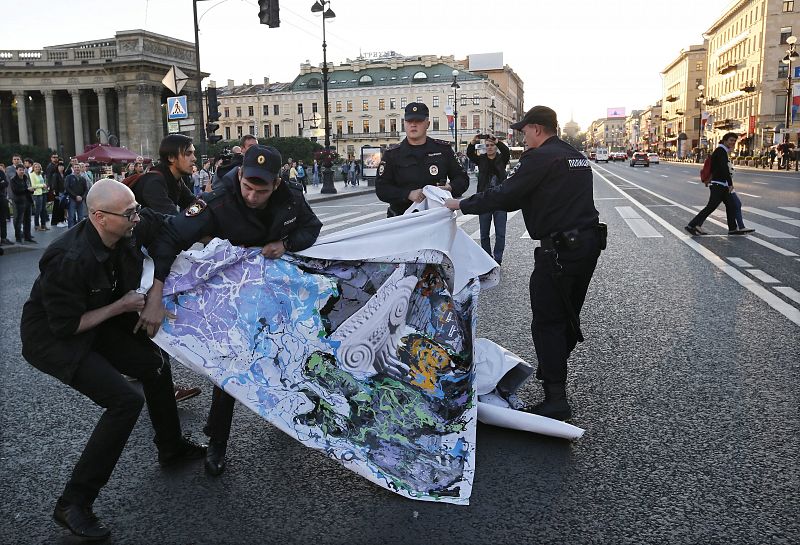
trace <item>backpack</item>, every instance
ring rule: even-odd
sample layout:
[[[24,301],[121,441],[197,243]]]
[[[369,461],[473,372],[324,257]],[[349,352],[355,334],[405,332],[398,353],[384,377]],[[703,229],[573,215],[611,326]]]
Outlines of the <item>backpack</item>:
[[[702,167],[700,171],[700,179],[707,187],[712,178],[711,159],[711,155],[708,155],[705,159]]]
[[[142,177],[152,173],[163,177],[163,175],[160,171],[156,170],[153,170],[139,174],[135,174],[125,177],[122,182],[130,188],[133,189],[134,186]]]

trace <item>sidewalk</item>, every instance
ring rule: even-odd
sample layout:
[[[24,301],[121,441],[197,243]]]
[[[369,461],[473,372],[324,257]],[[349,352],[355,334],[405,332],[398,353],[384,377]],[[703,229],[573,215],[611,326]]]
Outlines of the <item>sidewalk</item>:
[[[738,165],[734,165],[734,169],[737,170],[759,172],[797,172],[800,167],[793,162],[793,167],[789,170],[777,168],[777,160],[775,166],[774,164],[773,169],[752,166]],[[702,163],[698,163],[693,161],[683,161],[672,159],[661,158],[660,161],[664,163],[668,163],[681,164],[689,166],[696,166],[698,170],[698,174],[699,176],[699,171],[702,167]]]
[[[374,194],[375,190],[374,187],[369,187],[366,181],[362,181],[357,187],[345,186],[343,181],[338,181],[333,183],[338,193],[332,194],[321,194],[322,185],[315,187],[309,185],[307,191],[306,200],[312,204],[345,198],[358,195]],[[38,243],[28,243],[16,244],[12,246],[1,246],[6,254],[10,254],[20,252],[47,248],[50,243],[67,230],[67,228],[61,228],[53,226],[47,231],[34,231],[32,225],[32,236]],[[7,223],[9,239],[13,240],[14,235],[13,224],[13,220]]]

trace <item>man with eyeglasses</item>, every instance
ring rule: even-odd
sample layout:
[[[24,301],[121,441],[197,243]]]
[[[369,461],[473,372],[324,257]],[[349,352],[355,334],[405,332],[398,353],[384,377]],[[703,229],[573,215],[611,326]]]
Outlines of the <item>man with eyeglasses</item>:
[[[166,314],[162,298],[164,281],[177,254],[206,237],[226,239],[237,246],[260,246],[262,256],[271,259],[278,259],[287,251],[300,251],[313,245],[319,234],[322,224],[304,198],[302,185],[296,182],[283,182],[279,177],[282,161],[280,154],[275,148],[257,145],[249,148],[244,157],[242,166],[231,171],[222,179],[223,187],[205,195],[180,215],[171,217],[162,233],[148,249],[155,263],[155,278],[144,310],[136,327],[144,329],[151,337],[156,334]],[[225,457],[235,400],[219,388],[215,386],[206,429],[210,439],[205,465],[208,474],[217,476],[225,470]]]
[[[54,520],[77,536],[88,539],[104,539],[111,532],[94,514],[92,506],[101,489],[108,481],[145,403],[154,429],[159,463],[163,468],[202,458],[206,448],[183,438],[174,395],[170,366],[154,343],[143,333],[134,334],[139,311],[144,307],[146,295],[138,291],[143,267],[142,244],[148,245],[164,226],[164,217],[149,210],[141,210],[129,188],[116,180],[103,179],[94,184],[87,197],[89,216],[49,245],[39,262],[40,273],[23,308],[21,323],[22,354],[32,366],[58,379],[105,409],[85,447],[55,507]],[[142,383],[144,395],[124,377],[122,373],[138,378]]]

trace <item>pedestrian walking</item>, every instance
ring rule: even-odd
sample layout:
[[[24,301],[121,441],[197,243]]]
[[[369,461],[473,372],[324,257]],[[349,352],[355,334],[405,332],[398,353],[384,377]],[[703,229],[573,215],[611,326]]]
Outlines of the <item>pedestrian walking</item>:
[[[555,111],[545,106],[535,106],[518,122],[510,126],[524,133],[527,149],[521,156],[518,164],[504,183],[463,200],[449,199],[444,202],[447,207],[468,214],[479,214],[496,210],[512,211],[521,209],[527,229],[532,239],[541,240],[541,245],[534,250],[534,269],[530,277],[529,290],[533,316],[531,330],[538,361],[537,378],[543,382],[544,401],[526,409],[533,413],[562,420],[570,420],[572,413],[566,391],[567,361],[577,342],[583,341],[579,317],[600,253],[605,247],[605,225],[600,223],[593,199],[593,181],[592,170],[588,159],[557,136],[557,117]]]

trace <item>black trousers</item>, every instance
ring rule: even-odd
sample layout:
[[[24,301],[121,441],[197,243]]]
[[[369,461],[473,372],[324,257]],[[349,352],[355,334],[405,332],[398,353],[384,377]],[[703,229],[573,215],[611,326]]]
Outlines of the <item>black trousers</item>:
[[[530,278],[530,297],[533,316],[531,330],[538,361],[537,378],[546,383],[562,383],[566,381],[568,356],[577,344],[577,336],[570,324],[563,300],[555,282],[560,282],[561,287],[567,295],[575,316],[579,317],[600,252],[598,234],[594,231],[581,234],[581,246],[578,250],[558,251],[558,262],[561,267],[561,277],[557,280],[553,275],[556,267],[551,257],[541,247],[535,250],[535,266]]]
[[[212,393],[212,401],[211,406],[207,420],[207,429],[210,440],[216,442],[227,442],[229,438],[232,422],[234,408],[236,400],[217,386],[215,386]]]
[[[7,239],[7,221],[10,217],[9,212],[9,202],[6,196],[0,196],[0,238]]]
[[[32,203],[25,198],[21,199],[15,199],[14,202],[15,207],[13,223],[14,225],[15,236],[17,241],[28,240],[32,238],[31,231]]]
[[[736,206],[733,201],[728,187],[713,183],[709,184],[710,194],[708,203],[705,208],[692,219],[688,225],[692,227],[700,227],[711,213],[715,211],[719,204],[724,202],[726,210],[728,229],[732,231],[737,229],[736,216]]]
[[[168,360],[163,358],[157,346],[144,334],[134,336],[126,326],[103,324],[99,328],[93,349],[81,362],[70,386],[105,409],[82,453],[62,494],[62,500],[81,505],[91,505],[101,489],[108,481],[134,427],[145,402],[155,431],[154,441],[160,449],[173,447],[182,437],[174,395],[172,377]],[[121,373],[140,379],[144,390],[143,396]]]

